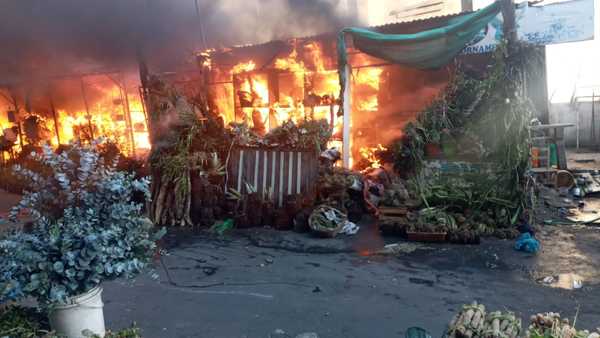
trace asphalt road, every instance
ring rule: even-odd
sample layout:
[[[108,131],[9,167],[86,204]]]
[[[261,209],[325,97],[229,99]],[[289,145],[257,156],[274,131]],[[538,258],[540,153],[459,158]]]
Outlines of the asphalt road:
[[[578,310],[577,327],[592,329],[600,325],[600,229],[547,226],[539,235],[543,248],[536,256],[512,250],[513,241],[487,240],[476,246],[454,245],[418,245],[401,242],[402,251],[393,255],[372,255],[387,243],[394,243],[400,239],[382,238],[368,221],[356,236],[339,236],[334,239],[313,238],[309,235],[265,229],[240,230],[221,238],[202,232],[171,229],[162,244],[167,253],[157,264],[158,281],[144,275],[132,282],[118,281],[104,283],[105,316],[108,328],[123,328],[135,322],[142,328],[144,337],[250,338],[293,337],[302,332],[315,332],[322,338],[377,338],[402,337],[406,329],[412,326],[420,326],[430,331],[433,337],[441,336],[448,322],[461,305],[475,300],[486,304],[489,310],[511,310],[522,316],[525,323],[530,314],[546,311],[559,312],[572,319]],[[18,200],[18,196],[0,192],[0,213],[4,214]],[[557,282],[546,286],[538,281],[548,276],[559,277]],[[572,279],[583,280],[583,288],[571,290]],[[275,330],[284,331],[285,335],[274,336]]]
[[[287,332],[290,337],[302,332],[317,332],[321,338],[369,338],[402,337],[407,327],[416,326],[427,328],[435,338],[441,335],[452,316],[463,304],[476,300],[485,304],[489,309],[510,310],[522,316],[525,323],[530,314],[545,311],[559,312],[572,319],[579,308],[578,326],[592,329],[600,325],[600,249],[597,244],[600,239],[600,231],[593,228],[582,229],[547,227],[540,236],[544,248],[536,256],[514,251],[512,241],[490,240],[476,246],[442,245],[407,245],[409,251],[390,256],[366,255],[392,239],[380,238],[366,227],[356,238],[314,239],[305,234],[264,230],[241,231],[221,239],[205,234],[172,231],[166,241],[169,253],[157,270],[161,280],[155,281],[143,276],[131,284],[115,282],[105,284],[105,316],[110,327],[123,327],[135,320],[142,329],[145,337],[267,338],[277,329]],[[560,276],[561,282],[543,286],[537,280],[549,275]],[[583,288],[573,290],[568,280],[574,272],[583,282]]]

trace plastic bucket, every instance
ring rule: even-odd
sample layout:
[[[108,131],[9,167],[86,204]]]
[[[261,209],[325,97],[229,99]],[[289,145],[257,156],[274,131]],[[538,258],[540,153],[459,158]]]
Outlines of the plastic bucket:
[[[103,303],[101,298],[102,288],[97,287],[81,295],[69,298],[66,304],[55,305],[51,310],[49,314],[49,318],[51,327],[60,336],[65,336],[68,338],[81,338],[85,336],[82,333],[85,329],[103,337],[105,333],[105,326],[103,312]]]

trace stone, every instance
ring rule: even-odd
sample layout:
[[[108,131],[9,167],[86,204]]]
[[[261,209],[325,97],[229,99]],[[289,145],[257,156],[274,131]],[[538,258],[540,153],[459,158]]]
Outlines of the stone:
[[[295,338],[319,338],[319,337],[316,333],[312,332],[305,332],[307,333],[302,333],[297,335]]]
[[[284,330],[280,329],[275,329],[270,335],[269,333],[269,338],[290,338],[290,337]]]

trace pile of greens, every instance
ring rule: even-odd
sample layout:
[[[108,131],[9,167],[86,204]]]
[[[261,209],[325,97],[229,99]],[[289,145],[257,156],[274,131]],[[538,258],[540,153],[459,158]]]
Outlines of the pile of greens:
[[[0,311],[0,337],[7,338],[60,338],[50,330],[48,319],[45,313],[36,308],[32,308],[17,306],[10,306]],[[141,338],[141,331],[134,323],[131,327],[117,331],[113,331],[109,330],[105,333],[104,338]],[[83,336],[93,338],[99,338],[99,336],[84,331]]]
[[[520,213],[529,206],[528,192],[525,188],[529,154],[529,134],[527,129],[535,108],[526,96],[524,80],[530,68],[530,63],[539,61],[537,48],[519,43],[508,53],[506,44],[501,44],[496,50],[489,70],[483,79],[470,77],[459,65],[446,90],[413,122],[406,125],[403,138],[391,146],[395,170],[404,173],[412,173],[412,193],[420,198],[427,207],[441,206],[450,211],[465,212],[465,216],[475,219],[489,226],[507,226],[515,223]],[[479,172],[465,173],[459,177],[425,177],[422,171],[427,160],[425,148],[429,144],[436,144],[442,149],[446,159],[452,161],[457,160],[491,164],[494,172]]]

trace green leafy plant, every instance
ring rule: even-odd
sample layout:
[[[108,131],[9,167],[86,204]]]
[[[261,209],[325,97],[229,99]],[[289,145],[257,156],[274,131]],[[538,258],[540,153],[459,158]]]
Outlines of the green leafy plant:
[[[504,43],[497,48],[490,67],[483,78],[477,78],[469,75],[458,66],[445,91],[424,110],[414,122],[407,124],[404,138],[392,145],[394,167],[402,173],[414,173],[408,184],[412,195],[417,196],[426,207],[442,207],[454,212],[468,211],[470,221],[495,227],[515,224],[521,212],[531,207],[531,191],[527,187],[527,174],[530,141],[527,127],[535,109],[527,97],[524,79],[539,60],[537,48],[520,43],[509,51]],[[449,148],[454,148],[458,153],[454,160],[488,164],[494,168],[491,172],[465,172],[459,177],[426,177],[423,173],[426,166],[425,151],[426,144],[431,142],[452,143]]]
[[[10,306],[0,311],[0,337],[15,338],[54,338],[55,336],[48,330],[49,326],[47,318],[44,313],[35,308],[29,308],[17,306]]]
[[[134,179],[132,174],[116,171],[116,160],[106,164],[98,151],[98,142],[89,145],[73,144],[61,153],[54,153],[50,147],[44,147],[42,153],[31,156],[48,170],[41,173],[18,167],[14,171],[28,182],[28,190],[19,204],[11,210],[10,217],[15,221],[20,211],[26,209],[33,219],[33,225],[29,232],[17,231],[6,234],[0,241],[0,302],[32,296],[42,305],[50,305],[89,291],[104,281],[124,277],[133,277],[149,267],[157,249],[156,242],[165,232],[156,231],[150,221],[142,215],[143,204],[133,201],[133,193],[140,192],[148,199],[148,179]]]
[[[91,332],[85,331],[83,333],[84,336],[90,338],[140,338],[142,337],[140,328],[134,323],[131,327],[116,331],[107,330],[102,337]]]
[[[413,231],[432,232],[440,232],[455,231],[457,227],[456,221],[452,215],[448,213],[442,208],[431,207],[429,208],[420,209],[416,222],[409,225],[409,230]]]
[[[48,319],[45,313],[36,308],[16,306],[10,306],[0,311],[0,337],[7,338],[63,338],[58,336],[50,329]],[[134,323],[128,328],[116,331],[107,330],[103,338],[141,338],[141,329]],[[90,338],[101,338],[99,336],[84,330],[83,335]]]

